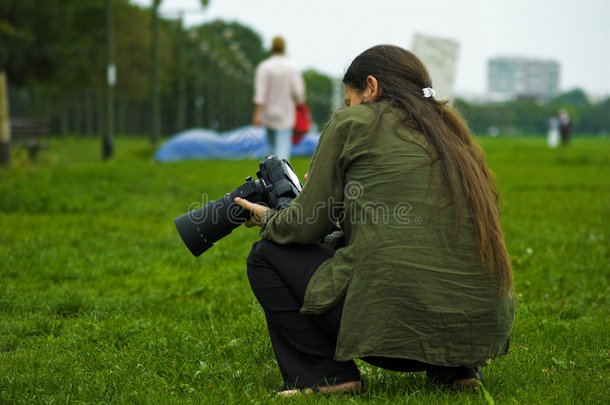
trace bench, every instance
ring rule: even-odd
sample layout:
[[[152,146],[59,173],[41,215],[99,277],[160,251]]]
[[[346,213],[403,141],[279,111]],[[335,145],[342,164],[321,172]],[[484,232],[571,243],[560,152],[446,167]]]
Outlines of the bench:
[[[49,134],[49,120],[46,118],[12,118],[10,122],[12,144],[18,144],[24,147],[28,150],[28,154],[31,161],[35,161],[40,150],[41,149],[49,149],[49,144],[41,142],[40,138]]]

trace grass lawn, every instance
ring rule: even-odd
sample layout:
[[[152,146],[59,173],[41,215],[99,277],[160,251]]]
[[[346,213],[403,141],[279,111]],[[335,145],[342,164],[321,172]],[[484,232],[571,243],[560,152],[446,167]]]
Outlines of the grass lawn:
[[[117,138],[115,160],[100,161],[100,140],[87,138],[56,139],[34,165],[27,162],[24,150],[14,151],[12,169],[0,169],[0,403],[284,403],[480,403],[610,404],[610,140],[577,138],[569,148],[549,150],[542,138],[512,138],[482,139],[490,167],[496,172],[503,195],[503,228],[514,266],[516,289],[516,317],[509,355],[495,360],[484,370],[484,394],[444,392],[429,384],[421,374],[391,372],[361,364],[367,391],[358,397],[276,399],[268,396],[282,384],[270,345],[263,314],[248,286],[244,260],[258,232],[241,226],[198,259],[191,256],[174,229],[173,219],[195,204],[219,197],[241,184],[246,176],[256,174],[257,161],[194,161],[159,165],[150,158],[154,148],[146,140]],[[295,170],[301,175],[307,171],[308,159],[294,159]]]

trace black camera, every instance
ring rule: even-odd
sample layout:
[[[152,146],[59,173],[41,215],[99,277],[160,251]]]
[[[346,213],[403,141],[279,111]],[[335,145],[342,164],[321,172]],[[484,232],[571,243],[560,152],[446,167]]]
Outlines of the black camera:
[[[241,207],[234,202],[235,197],[244,198],[251,202],[260,204],[277,209],[283,209],[288,207],[293,199],[301,192],[302,186],[289,162],[274,155],[268,155],[259,163],[259,170],[256,174],[259,180],[254,180],[250,177],[246,178],[246,182],[220,199],[208,202],[202,208],[185,213],[174,220],[177,229],[183,241],[193,255],[198,256],[213,246],[215,242],[226,236],[239,226],[246,223],[252,216],[251,212]]]

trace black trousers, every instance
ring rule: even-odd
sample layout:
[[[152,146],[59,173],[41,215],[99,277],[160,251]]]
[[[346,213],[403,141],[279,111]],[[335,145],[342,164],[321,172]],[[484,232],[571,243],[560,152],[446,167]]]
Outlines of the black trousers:
[[[334,255],[334,251],[320,244],[304,245],[280,245],[264,239],[254,244],[247,260],[248,277],[253,291],[264,311],[274,353],[284,381],[283,389],[313,387],[360,380],[360,373],[354,361],[334,361],[334,357],[344,300],[325,313],[313,315],[300,313],[306,288],[311,278],[320,265]],[[413,360],[394,358],[368,357],[361,359],[378,367],[396,371],[425,371],[432,380],[438,383],[451,383],[455,379],[477,377],[479,372],[477,368],[436,366]]]

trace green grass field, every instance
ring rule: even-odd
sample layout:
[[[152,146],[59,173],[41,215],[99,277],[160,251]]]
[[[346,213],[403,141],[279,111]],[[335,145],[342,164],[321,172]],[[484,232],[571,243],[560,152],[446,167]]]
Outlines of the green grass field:
[[[542,138],[516,138],[483,139],[490,167],[496,172],[503,195],[503,228],[513,262],[516,288],[516,317],[509,355],[495,360],[485,369],[484,392],[477,394],[446,392],[434,387],[419,373],[394,373],[361,364],[366,386],[364,394],[353,398],[304,397],[286,400],[268,396],[282,384],[269,342],[263,314],[249,288],[244,262],[257,231],[240,227],[199,258],[191,257],[174,229],[173,218],[185,212],[192,204],[220,197],[256,173],[257,161],[195,161],[161,165],[151,160],[153,148],[146,140],[118,138],[115,160],[101,162],[99,140],[82,138],[55,140],[34,165],[27,162],[24,150],[14,152],[12,169],[0,170],[0,403],[314,403],[505,403],[610,404],[610,225],[610,139],[576,139],[569,148],[548,150]],[[294,159],[295,170],[301,175],[306,172],[308,159]]]

